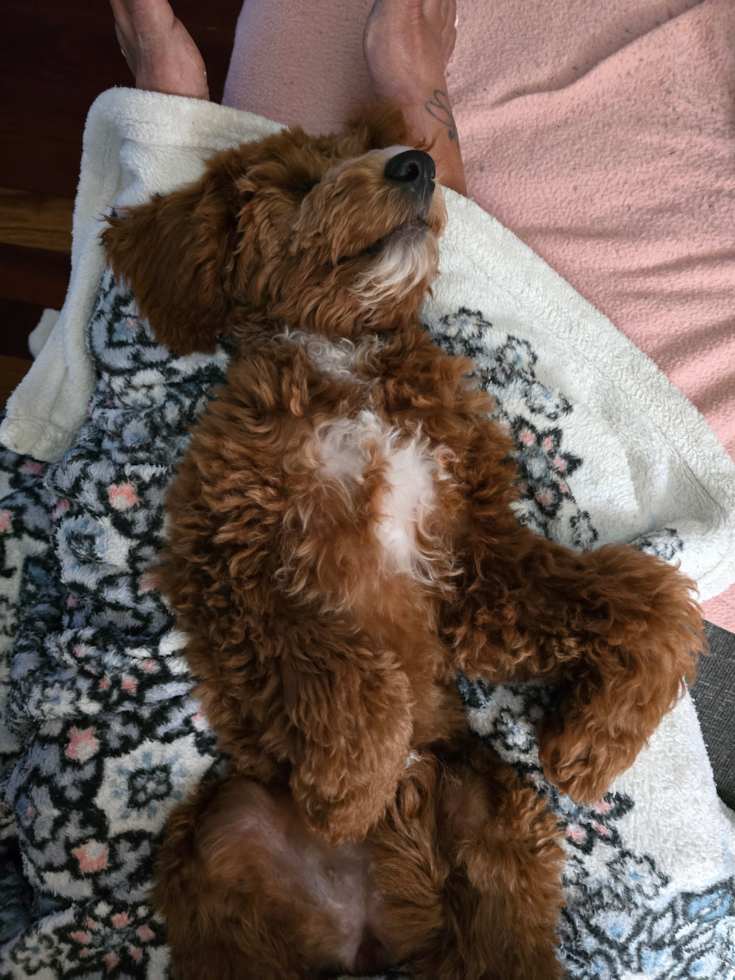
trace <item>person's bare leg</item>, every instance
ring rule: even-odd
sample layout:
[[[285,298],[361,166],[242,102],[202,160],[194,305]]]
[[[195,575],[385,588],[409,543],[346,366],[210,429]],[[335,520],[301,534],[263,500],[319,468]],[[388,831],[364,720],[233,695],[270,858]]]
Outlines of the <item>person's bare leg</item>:
[[[466,187],[457,131],[451,109],[445,75],[445,69],[454,48],[456,36],[456,0],[376,0],[367,20],[364,35],[364,52],[373,95],[378,99],[389,99],[398,103],[403,110],[406,121],[416,138],[433,144],[431,151],[441,183],[465,195]]]
[[[191,37],[166,0],[110,0],[115,19],[116,34],[124,56],[135,77],[137,88],[207,100],[209,96],[205,66],[200,53]]]
[[[363,39],[364,54],[372,92],[377,99],[391,99],[402,107],[407,122],[416,139],[431,143],[439,180],[446,186],[466,195],[466,187],[456,127],[452,115],[444,72],[453,50],[456,37],[456,0],[376,0],[367,18]],[[204,62],[194,42],[166,0],[110,0],[115,17],[116,33],[124,55],[135,76],[138,88],[203,99],[209,98]]]

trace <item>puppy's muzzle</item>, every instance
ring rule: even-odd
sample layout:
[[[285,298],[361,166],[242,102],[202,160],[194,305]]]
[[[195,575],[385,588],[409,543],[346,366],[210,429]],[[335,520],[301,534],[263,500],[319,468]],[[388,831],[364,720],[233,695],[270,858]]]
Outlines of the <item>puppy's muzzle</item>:
[[[384,170],[384,177],[389,183],[401,186],[405,193],[414,197],[417,211],[421,216],[425,216],[428,212],[432,196],[434,191],[435,165],[431,156],[423,151],[411,149],[397,154],[389,159]]]

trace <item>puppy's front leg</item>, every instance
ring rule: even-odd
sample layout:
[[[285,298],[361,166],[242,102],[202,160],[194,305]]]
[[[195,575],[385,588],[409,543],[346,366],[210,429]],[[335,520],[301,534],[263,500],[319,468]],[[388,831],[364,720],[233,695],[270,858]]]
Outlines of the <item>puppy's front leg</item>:
[[[294,799],[302,807],[310,823],[333,844],[362,840],[395,795],[398,778],[405,767],[413,730],[411,707],[412,699],[408,678],[392,652],[377,648],[373,638],[336,618],[325,616],[311,622],[295,620],[292,628],[283,633],[278,655],[281,690],[280,711],[272,712],[273,720],[261,738],[261,746],[274,755],[291,763],[290,785]]]
[[[535,679],[559,683],[559,703],[539,731],[540,759],[549,780],[579,801],[599,800],[616,776],[630,766],[661,720],[683,693],[685,680],[693,680],[696,654],[705,647],[698,608],[692,597],[693,583],[659,559],[617,544],[579,555],[541,538],[517,522],[507,494],[500,489],[498,463],[492,473],[478,461],[466,469],[466,525],[457,542],[463,573],[457,585],[457,600],[447,612],[445,631],[455,648],[458,666],[471,678],[482,677],[494,682]]]

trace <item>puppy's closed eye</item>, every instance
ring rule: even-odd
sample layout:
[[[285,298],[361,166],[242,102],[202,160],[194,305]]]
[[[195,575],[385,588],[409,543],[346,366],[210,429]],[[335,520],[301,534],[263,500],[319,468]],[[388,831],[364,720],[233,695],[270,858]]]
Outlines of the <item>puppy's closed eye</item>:
[[[288,184],[288,189],[302,196],[306,196],[320,181],[320,177],[302,176],[297,176]]]

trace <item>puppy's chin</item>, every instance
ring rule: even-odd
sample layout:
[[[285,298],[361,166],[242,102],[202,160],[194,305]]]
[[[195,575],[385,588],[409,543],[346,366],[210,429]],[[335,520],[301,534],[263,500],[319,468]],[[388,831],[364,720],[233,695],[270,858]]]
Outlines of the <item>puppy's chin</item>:
[[[401,245],[406,246],[421,245],[429,232],[428,226],[423,219],[419,218],[413,221],[405,223],[397,228],[387,236],[385,245]]]
[[[369,267],[358,279],[353,289],[354,294],[360,302],[367,306],[400,300],[421,283],[427,288],[430,278],[437,272],[439,255],[438,241],[435,235],[428,226],[422,223],[411,223],[400,227],[386,237],[384,245]]]

